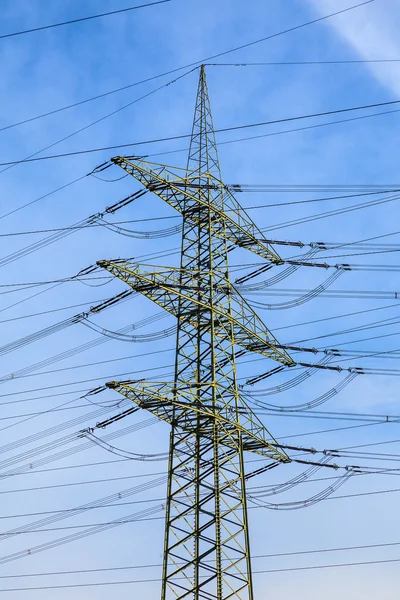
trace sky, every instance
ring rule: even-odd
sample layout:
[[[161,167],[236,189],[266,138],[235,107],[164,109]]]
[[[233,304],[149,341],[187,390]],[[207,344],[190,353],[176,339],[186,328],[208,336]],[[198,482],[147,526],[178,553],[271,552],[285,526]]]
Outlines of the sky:
[[[174,337],[139,344],[135,335],[167,330],[175,321],[138,295],[74,325],[69,320],[127,288],[101,271],[70,281],[72,277],[101,259],[128,258],[151,264],[177,265],[179,234],[156,238],[152,233],[180,224],[178,214],[150,193],[105,219],[126,229],[117,233],[101,226],[68,231],[70,235],[41,242],[57,230],[82,222],[141,188],[115,166],[93,174],[94,169],[117,154],[148,156],[151,161],[185,168],[188,140],[166,138],[190,134],[199,72],[190,64],[205,62],[215,125],[218,129],[399,100],[399,63],[366,63],[362,60],[399,59],[400,8],[395,0],[377,0],[359,8],[215,58],[208,58],[351,6],[351,0],[310,0],[192,1],[174,0],[163,5],[1,40],[0,163],[126,144],[125,148],[91,152],[0,167],[0,268],[0,319],[2,330],[0,501],[0,590],[146,579],[155,581],[100,587],[57,588],[58,599],[104,600],[116,592],[121,600],[159,598],[164,528],[163,520],[169,427],[153,421],[150,414],[136,413],[101,432],[117,450],[100,447],[78,433],[130,405],[111,390],[82,399],[82,395],[107,381],[131,378],[170,379]],[[396,356],[386,354],[398,350],[397,253],[398,205],[394,194],[315,201],[319,199],[373,191],[372,185],[398,189],[398,108],[393,106],[220,133],[217,138],[224,183],[254,187],[236,197],[270,240],[302,242],[305,247],[274,246],[286,258],[302,256],[313,242],[337,243],[342,247],[315,254],[311,260],[359,266],[343,273],[328,289],[338,297],[321,296],[293,307],[280,306],[323,283],[333,271],[303,267],[277,284],[247,296],[280,343],[360,352],[343,361],[343,366],[397,369]],[[397,562],[310,570],[301,567],[400,559],[398,546],[305,554],[298,552],[400,542],[397,527],[397,472],[353,477],[324,501],[300,510],[270,510],[248,502],[256,598],[311,600],[397,598],[400,580]],[[365,445],[362,451],[387,453],[392,456],[343,458],[340,463],[397,468],[400,426],[368,415],[399,416],[397,376],[360,375],[316,410],[347,413],[347,419],[325,414],[286,413],[262,410],[262,401],[281,407],[310,402],[338,386],[347,374],[321,371],[285,392],[268,395],[268,388],[283,384],[296,375],[284,373],[254,386],[253,406],[275,438],[307,448],[330,449]],[[129,6],[121,2],[61,0],[3,0],[0,35]],[[284,465],[249,481],[249,495],[256,499],[265,486],[286,482],[301,472],[300,467]],[[274,503],[301,502],[331,485],[335,479],[300,484],[288,492],[258,499]],[[272,368],[257,356],[238,361],[241,382]],[[13,591],[12,598],[53,599],[54,588]],[[131,567],[127,570],[20,578],[22,574]],[[117,520],[129,522],[73,541],[70,536]],[[260,263],[243,250],[232,258],[232,280],[243,263]],[[328,217],[326,213],[376,199],[386,202]],[[265,463],[250,455],[245,458],[248,470]],[[312,479],[338,476],[328,469],[318,471]],[[76,508],[94,502],[107,506],[78,512]],[[76,103],[75,107],[23,123],[19,123]],[[369,239],[380,246],[363,247],[353,242]],[[316,362],[320,357],[303,353],[304,362]],[[379,112],[386,114],[349,121],[343,120]],[[136,513],[154,508],[141,522]],[[125,330],[119,340],[108,333]],[[156,460],[142,460],[150,454],[161,454]],[[356,291],[372,291],[370,300]]]

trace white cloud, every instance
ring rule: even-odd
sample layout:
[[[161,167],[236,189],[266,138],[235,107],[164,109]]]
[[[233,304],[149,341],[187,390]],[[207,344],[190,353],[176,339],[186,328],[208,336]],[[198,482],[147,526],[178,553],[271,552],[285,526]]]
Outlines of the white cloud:
[[[395,0],[387,0],[383,2],[375,2],[326,20],[325,24],[335,30],[338,35],[354,50],[360,59],[370,60],[377,59],[393,59],[400,58],[400,43],[398,35],[398,31],[400,24],[400,4]],[[399,63],[372,63],[366,66],[380,82],[384,86],[396,94],[400,94]],[[320,16],[344,9],[350,5],[349,0],[307,0]]]

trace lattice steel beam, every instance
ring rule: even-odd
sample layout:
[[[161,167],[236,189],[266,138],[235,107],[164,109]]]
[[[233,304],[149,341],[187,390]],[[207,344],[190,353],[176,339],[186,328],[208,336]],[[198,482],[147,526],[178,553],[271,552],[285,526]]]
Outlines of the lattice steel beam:
[[[197,182],[198,175],[194,172],[183,171],[180,175],[176,173],[177,169],[141,160],[131,161],[123,157],[116,157],[111,160],[136,179],[150,191],[154,193],[183,215],[185,206],[184,217],[199,225],[206,222],[211,212],[211,232],[231,242],[240,247],[244,247],[275,264],[283,263],[282,259],[271,246],[261,241],[264,236],[250,218],[241,207],[232,193],[222,182],[208,172],[203,172],[201,186],[213,191],[213,205],[209,208],[206,198],[195,194],[199,186]],[[188,211],[187,200],[192,201],[192,207]]]
[[[134,290],[142,294],[178,318],[183,301],[193,316],[187,315],[194,326],[200,325],[203,330],[209,330],[212,325],[207,302],[201,296],[203,290],[198,287],[198,274],[192,270],[181,273],[181,269],[176,269],[161,267],[152,267],[151,271],[144,272],[134,263],[127,261],[98,261],[99,266],[107,270],[126,283]],[[284,350],[278,349],[279,343],[261,320],[231,283],[227,281],[221,288],[215,288],[215,304],[212,318],[225,325],[218,334],[225,337],[232,326],[235,334],[235,343],[250,351],[256,352],[291,367],[295,363]],[[231,302],[228,311],[220,301],[223,296],[230,296]],[[203,318],[198,322],[198,313],[203,313]]]
[[[111,382],[107,384],[138,406],[151,412],[171,426],[161,600],[254,600],[251,569],[244,458],[244,451],[255,452],[271,460],[273,464],[291,462],[289,458],[241,397],[236,370],[236,357],[247,352],[256,352],[285,366],[294,365],[293,361],[230,282],[228,253],[233,244],[250,250],[271,263],[281,264],[282,260],[271,246],[261,241],[262,234],[222,182],[204,68],[201,67],[188,163],[185,171],[117,156],[113,161],[183,215],[180,268],[156,267],[144,271],[130,261],[99,261],[99,265],[174,315],[178,322],[174,381],[149,384],[142,382]]]

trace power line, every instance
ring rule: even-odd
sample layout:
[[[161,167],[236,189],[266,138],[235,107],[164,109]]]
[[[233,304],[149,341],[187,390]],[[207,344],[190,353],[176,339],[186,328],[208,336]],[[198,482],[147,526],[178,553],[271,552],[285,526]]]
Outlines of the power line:
[[[378,328],[380,329],[388,326],[397,325],[400,323],[398,315],[390,319],[382,320],[369,323],[364,325],[332,332],[298,340],[290,342],[294,344],[302,343],[318,339],[323,339],[327,337],[334,337],[338,335],[343,335],[349,333],[355,333],[355,332]],[[377,336],[367,338],[348,341],[338,344],[338,346],[347,345],[373,339],[380,339],[384,337],[389,337],[393,335],[397,335],[397,331],[396,333],[384,334]]]
[[[21,473],[11,473],[6,476],[8,477],[16,477],[28,474],[33,475],[50,472],[50,473],[67,470],[85,468],[96,466],[100,466],[118,463],[129,462],[129,458],[121,458],[117,460],[100,461],[89,463],[80,463],[80,464],[55,467],[44,469],[36,469]],[[287,439],[298,436],[303,437],[307,435],[312,435],[320,433],[325,433],[333,431],[339,431],[363,427],[368,427],[385,424],[385,422],[377,422],[341,428],[330,429],[328,430],[307,432],[290,436],[285,436],[281,439]],[[397,472],[377,472],[372,474],[397,475]],[[163,473],[150,473],[139,475],[136,477],[155,475],[159,475]],[[356,476],[366,475],[366,473],[358,474]]]
[[[308,199],[290,202],[276,203],[244,207],[246,211],[255,210],[300,204],[305,204],[317,202],[329,201],[339,199],[362,197],[387,193],[400,192],[400,188],[384,189],[379,191],[354,194],[342,196],[337,196],[312,199]],[[9,237],[38,234],[43,233],[49,233],[87,229],[93,228],[104,227],[104,223],[88,223],[84,225],[75,225],[64,227],[30,230],[4,233],[0,233],[0,237]],[[125,220],[112,222],[111,225],[120,225],[138,223],[152,221],[179,219],[179,216],[166,215],[168,216]],[[77,181],[86,177],[85,176],[66,185],[71,185]],[[64,188],[59,188],[48,195],[52,194]],[[36,202],[45,197],[42,197],[31,202]],[[384,235],[394,235],[394,233]],[[29,204],[22,207],[28,206]]]
[[[219,142],[218,146],[252,140],[288,134],[291,133],[301,132],[345,123],[354,122],[360,120],[382,116],[383,116],[400,112],[400,109],[397,109],[389,111],[383,111],[361,116],[338,120],[301,127],[283,130],[252,136],[243,137],[225,141]],[[147,158],[158,156],[163,156],[165,155],[186,152],[189,148],[183,148],[181,149],[154,153],[146,155]]]
[[[312,199],[307,199],[296,201],[249,206],[245,207],[246,211],[294,205],[336,200],[339,199],[344,199],[378,195],[400,191],[400,187],[394,187],[391,189],[382,189],[381,191],[369,192],[348,195],[334,196]],[[4,233],[0,233],[0,237],[9,237],[59,232],[70,231],[102,227],[104,228],[104,223],[88,223],[83,225],[74,225],[63,227],[29,230]],[[167,215],[163,217],[152,217],[137,219],[132,219],[112,222],[111,225],[121,225],[163,220],[180,219],[179,216]],[[394,235],[400,233],[396,231],[392,233],[374,237],[373,239]],[[357,242],[351,242],[347,244],[339,244],[339,246],[346,246]],[[71,185],[77,181],[86,177],[85,176],[66,185]],[[50,195],[64,188],[63,187],[51,192]],[[42,196],[31,203],[36,202],[46,196]],[[297,191],[302,192],[299,188]],[[278,190],[271,190],[276,192]],[[28,206],[29,204],[22,207]]]
[[[0,171],[0,174],[16,166],[16,164],[30,161],[46,150],[48,150],[59,144],[92,127],[142,100],[143,100],[183,78],[195,69],[191,69],[185,73],[176,77],[175,79],[166,83],[151,91],[108,113],[73,132],[40,149],[18,161],[18,163],[7,166]]]
[[[367,110],[375,107],[395,105],[399,104],[400,100],[383,102],[327,111],[278,119],[267,121],[215,129],[215,133],[221,133],[265,126],[269,125],[308,119],[313,118],[362,110]],[[103,147],[81,150],[54,155],[50,155],[42,157],[29,158],[13,161],[1,162],[0,166],[7,166],[19,164],[67,157],[116,149],[157,143],[174,140],[187,139],[191,137],[191,133],[174,136],[169,136],[162,138],[158,138]],[[374,115],[367,115],[364,119]],[[399,111],[390,111],[394,113]]]
[[[22,319],[32,318],[49,314],[56,312],[60,312],[65,310],[69,310],[74,308],[78,308],[84,306],[89,306],[95,303],[101,303],[107,300],[107,298],[101,298],[103,299],[98,299],[80,303],[72,305],[65,306],[53,309],[49,309],[35,313],[28,314],[26,315],[22,315],[8,319],[0,320],[0,324],[9,323],[15,321],[19,321]]]
[[[8,450],[12,447],[17,447],[29,442],[37,440],[55,432],[55,429],[61,431],[65,428],[63,423],[60,426],[41,432],[28,439],[24,439],[5,446],[1,450],[3,451]],[[88,448],[88,445],[81,445],[54,455],[51,455],[39,461],[38,465],[60,459],[80,451]],[[148,420],[128,427],[105,437],[112,439],[125,435],[130,432],[153,424],[153,419],[148,419]],[[19,462],[27,458],[31,458],[32,454],[35,455],[50,450],[54,445],[53,441],[51,443],[34,450],[30,452],[29,457],[25,452],[18,456],[16,461],[14,456],[13,462]],[[335,418],[339,418],[343,419],[343,417],[339,417],[336,415],[345,415],[344,419],[349,415],[354,417],[349,420],[359,420],[370,421],[373,419],[367,419],[368,415],[361,415],[361,419],[357,414],[348,413],[324,413],[329,416],[335,415]],[[388,416],[385,416],[385,420],[377,423],[374,419],[373,424],[381,424],[389,422],[400,422],[400,417],[390,417],[390,419],[396,419],[396,421],[390,420]],[[73,441],[71,435],[61,440],[56,441],[56,446],[60,446],[60,444],[64,444],[69,441]],[[2,477],[14,476],[19,474],[23,474],[24,470],[21,472],[8,472]],[[36,464],[31,462],[28,463],[29,469],[27,472],[31,473],[32,469],[36,469]],[[77,468],[82,465],[76,465],[72,467],[64,467],[67,468]],[[50,469],[51,470],[62,470],[65,468],[61,467],[60,468]],[[269,414],[262,411],[258,411],[258,414]],[[369,415],[372,417],[380,417],[380,415]],[[108,462],[104,463],[93,463],[96,464],[108,464]],[[70,426],[72,422],[64,424]],[[315,414],[312,410],[313,414],[312,416],[314,419]],[[383,473],[379,470],[379,474]],[[295,436],[287,436],[290,437],[297,437]],[[90,464],[85,466],[92,466]],[[325,414],[323,413],[316,413],[319,414]],[[2,465],[3,467],[8,465]]]
[[[327,289],[320,292],[319,296],[334,298],[354,298],[377,299],[398,299],[400,292],[386,290],[331,290]],[[270,296],[288,296],[290,297],[305,294],[310,292],[313,290],[300,288],[272,288],[267,290]],[[252,296],[265,294],[265,292],[259,291],[245,291],[246,296],[251,294]],[[255,306],[262,308],[262,303],[254,300],[250,302]]]
[[[111,362],[117,362],[134,358],[139,358],[168,352],[172,351],[169,348],[164,350],[157,350],[150,352],[133,355],[132,356],[120,357],[113,359],[108,359],[82,365],[66,367],[37,373],[30,373],[13,377],[12,379],[22,378],[45,375],[72,370],[79,368],[85,368],[93,366],[97,366],[103,364],[107,364]],[[145,372],[148,370],[161,370],[161,369],[173,366],[174,365],[163,365],[158,367],[154,367],[150,369],[142,369],[132,372],[132,374],[137,373]],[[29,415],[18,415],[16,416],[0,417],[0,421],[18,417],[19,416],[31,416]],[[37,413],[30,413],[31,415]],[[30,402],[32,399],[28,399]]]
[[[68,509],[61,511],[54,511],[38,513],[31,513],[28,515],[17,515],[20,516],[30,516],[48,514],[53,514],[52,521],[59,520],[60,517],[54,517],[55,514],[59,513],[64,514],[73,511],[90,508],[96,508],[115,507],[115,505],[100,504],[99,501],[95,501],[95,502],[83,507],[79,507],[74,509]],[[159,501],[155,498],[141,501],[119,503],[118,506],[130,504],[134,504]],[[116,521],[109,523],[98,524],[101,526],[106,525],[115,525],[122,524],[126,522],[132,522],[130,518],[129,520]],[[375,492],[371,492],[364,494],[359,495],[365,495],[379,493],[388,493],[398,491],[400,490],[382,490]],[[142,489],[144,485],[147,490],[149,484],[141,484],[143,485],[124,492],[124,495],[129,492],[134,491],[138,491]],[[23,526],[8,533],[25,533]],[[58,546],[58,543],[65,543],[70,540],[68,538],[64,538],[55,542]],[[157,483],[158,485],[158,480],[154,480],[153,484],[150,483],[152,488]],[[72,529],[76,527],[68,527],[66,528],[57,528],[60,529]],[[20,557],[21,553],[16,553],[15,558]],[[348,497],[355,496],[353,495],[346,496],[341,496],[336,498]],[[90,530],[85,534],[95,533],[91,530]],[[5,516],[1,518],[12,518],[12,516]],[[13,555],[8,558],[11,558],[15,555]],[[2,557],[6,559],[9,557]],[[133,519],[137,521],[137,518]]]
[[[281,326],[273,329],[273,331],[277,331],[281,330],[290,329],[297,327],[329,321],[368,313],[371,312],[376,312],[382,310],[386,310],[390,308],[399,307],[399,305],[397,302],[392,304],[381,307],[374,308],[351,312],[348,312],[343,314],[326,317],[321,319],[317,319],[299,323],[294,323],[290,325]]]
[[[400,196],[398,194],[393,196],[389,196],[366,202],[352,205],[344,208],[327,211],[308,216],[274,224],[261,230],[268,232],[286,228],[306,223],[352,212],[380,205],[399,200]]]
[[[342,60],[316,60],[294,61],[285,61],[263,62],[249,62],[241,63],[243,62],[233,63],[206,63],[205,66],[228,66],[239,67],[258,66],[277,66],[286,65],[290,66],[301,65],[319,65],[354,64],[377,63],[399,63],[400,59],[360,59],[354,60],[344,59]]]
[[[332,568],[337,568],[383,564],[391,564],[400,562],[400,558],[388,559],[342,563],[338,564],[313,565],[300,567],[280,568],[276,569],[260,570],[254,570],[252,574],[260,574],[286,572],[314,570]],[[139,583],[153,583],[160,582],[161,578],[148,578],[147,579],[107,582],[101,582],[74,584],[69,584],[18,588],[0,589],[0,592],[19,591],[29,591],[55,589],[75,588],[96,587],[120,585],[129,585]],[[111,569],[100,569],[103,571],[144,568],[138,565],[130,567],[118,567]],[[92,572],[93,570],[84,570],[70,573],[83,573]],[[161,565],[151,565],[151,567],[158,567]],[[61,574],[69,572],[61,572]]]
[[[287,440],[299,437],[303,437],[311,435],[315,435],[329,433],[333,433],[362,428],[369,427],[373,427],[387,423],[387,421],[382,421],[377,421],[370,423],[364,423],[360,425],[354,425],[350,426],[333,428],[316,431],[304,432],[299,434],[295,434],[282,436],[281,435],[279,439]],[[394,423],[400,422],[400,417],[398,421],[394,420],[394,421],[389,420],[388,422],[393,424]]]
[[[85,569],[62,571],[35,573],[25,573],[13,575],[1,575],[0,579],[8,579],[52,576],[107,572],[120,571],[137,569],[158,568],[162,566],[161,564],[144,564],[139,565],[116,567],[110,567],[94,569]],[[400,542],[393,542],[391,543],[384,543],[332,548],[324,548],[316,550],[306,550],[291,552],[286,552],[270,554],[254,555],[252,559],[274,558],[279,557],[296,556],[310,554],[316,554],[334,552],[339,552],[366,549],[370,549],[390,547],[397,547]]]
[[[337,568],[357,566],[362,566],[378,564],[387,564],[400,562],[400,558],[398,559],[390,559],[369,561],[335,564],[319,565],[315,565],[303,567],[298,567],[279,569],[271,569],[267,571],[254,571],[254,573],[271,573],[280,572],[297,571],[312,570],[328,568]]]
[[[264,415],[268,415],[268,417],[301,418],[316,419],[357,421],[366,422],[375,424],[394,423],[400,422],[400,416],[394,415],[359,413],[324,411],[303,410],[299,410],[294,413],[282,413],[265,410],[259,410],[256,414]]]
[[[170,348],[165,350],[160,350],[138,355],[136,355],[114,359],[109,359],[102,361],[98,361],[94,363],[90,363],[83,365],[67,367],[39,373],[20,376],[21,377],[38,376],[73,370],[79,368],[85,368],[96,365],[105,364],[112,362],[151,355],[167,352],[170,352]],[[32,418],[45,414],[70,410],[75,410],[87,407],[87,404],[68,407],[63,406],[49,409],[45,411],[41,411],[8,416],[4,417],[0,417],[0,421],[5,421],[28,417]],[[39,399],[48,398],[52,398],[56,396],[76,394],[81,391],[88,391],[86,390],[79,390],[77,391],[51,395],[52,396],[39,397]],[[37,397],[17,401],[20,402],[24,402],[37,400]],[[0,430],[1,431],[17,425],[20,423],[16,423]],[[15,404],[15,402],[2,402],[1,405],[11,404]],[[155,368],[156,370],[161,369],[169,365]],[[94,403],[97,407],[102,405]],[[360,350],[360,354],[366,352]],[[359,355],[355,355],[352,357],[356,357]],[[397,354],[394,358],[398,358]],[[257,403],[261,403],[259,399]]]
[[[28,230],[4,233],[0,233],[0,237],[8,237],[30,235],[45,233],[80,230],[100,227],[104,227],[104,223],[90,223],[83,225],[74,225],[62,227]],[[389,192],[400,191],[400,187],[381,191],[356,194],[348,196],[339,196],[306,200],[291,202],[287,202],[276,204],[268,204],[249,206],[244,207],[246,211],[257,210],[273,207],[290,205],[295,204],[305,204],[309,202],[317,202],[327,200],[365,196],[380,194]],[[180,215],[166,215],[161,217],[152,217],[124,220],[107,223],[113,225],[120,225],[138,223],[181,219]],[[363,241],[378,239],[399,234],[400,230],[390,233],[377,236],[354,242],[336,243],[335,248],[344,247],[355,244],[359,244]],[[321,252],[333,249],[332,243],[324,242],[323,243],[332,246],[332,248],[320,249]],[[60,190],[55,190],[49,194],[55,193]],[[309,243],[300,243],[303,245],[309,245]],[[278,241],[273,241],[274,244],[279,243]],[[68,185],[75,183],[76,180]],[[34,200],[37,201],[44,197]]]
[[[30,493],[34,491],[39,491],[62,488],[113,482],[146,477],[160,476],[165,474],[165,470],[159,472],[143,473],[136,475],[131,475],[93,480],[88,480],[50,485],[25,488],[16,488],[9,490],[1,490],[0,495],[18,493]],[[130,460],[128,458],[120,461],[110,461],[103,463],[90,463],[87,465],[82,464],[69,467],[58,467],[50,469],[31,471],[37,473],[57,470],[58,469],[73,468],[97,465],[98,464],[108,464],[116,462],[125,462]],[[386,476],[400,476],[400,471],[390,472],[383,470],[382,472],[360,473],[354,474],[358,476],[373,475],[380,474]],[[325,478],[308,479],[301,483],[308,483],[323,482],[337,479],[337,477],[323,477]],[[291,436],[284,436],[283,440],[292,437],[303,437],[306,435],[312,435],[320,432],[308,432]],[[358,427],[364,427],[365,425],[360,426],[354,426],[347,428],[339,428],[340,431],[344,429],[352,429]],[[327,432],[337,430],[324,430],[323,433]],[[246,461],[247,464],[254,461]],[[368,447],[374,444],[367,444]],[[21,473],[22,476],[27,473]],[[270,486],[262,486],[267,488]]]
[[[14,470],[6,471],[2,473],[2,479],[29,471],[52,462],[63,459],[77,453],[93,448],[93,441],[88,439],[82,443],[43,457],[32,462],[32,457],[34,457],[77,441],[85,436],[81,433],[77,432],[52,441],[2,461],[1,466],[4,469],[14,466]],[[157,420],[153,417],[108,434],[102,437],[101,441],[105,443],[121,437],[138,430],[152,426]],[[123,456],[131,460],[146,461],[146,455],[129,453],[129,456]],[[15,444],[20,446],[24,444],[24,441],[18,440]],[[25,460],[31,460],[27,463],[19,466],[15,466]],[[108,449],[112,449],[112,446],[108,445]]]
[[[121,373],[88,379],[37,388],[15,392],[10,392],[2,395],[2,398],[29,393],[52,389],[55,389],[85,383],[95,382],[101,380],[112,380],[116,378],[125,377],[142,371],[132,371],[130,372]],[[355,413],[324,413],[320,411],[307,411],[308,416],[314,418],[327,418],[326,415],[334,416],[332,415],[341,415],[334,418],[342,418],[342,415],[351,415],[357,418],[360,416],[363,417],[366,415],[358,415]],[[174,365],[162,365],[164,366],[155,367],[151,369],[146,369],[146,371],[155,370],[159,370],[163,368],[167,368]],[[367,415],[371,417],[385,419],[392,418],[386,415]],[[263,360],[262,359],[252,359],[246,362],[254,363],[257,360]],[[268,416],[284,416],[268,412]],[[298,368],[303,368],[301,367],[292,367],[291,370],[293,371]],[[300,416],[297,412],[295,416]],[[391,370],[397,373],[397,370]],[[286,417],[291,415],[285,415]]]
[[[79,177],[41,196],[4,214],[0,215],[0,220],[9,216],[23,209],[36,203],[41,200],[46,198],[62,190],[63,190],[84,179],[89,175],[87,174]]]
[[[202,59],[145,79],[124,86],[66,106],[24,120],[1,128],[0,131],[11,128],[61,112],[69,109],[131,88],[180,71],[191,67],[198,66],[216,58],[229,54],[248,47],[253,46],[274,38],[308,26],[358,8],[375,0],[368,0],[370,1],[354,5],[347,8],[301,24],[293,27],[247,43],[227,50]]]
[[[1,284],[0,288],[12,288],[16,287],[21,288],[28,287],[34,287],[44,285],[48,285],[56,283],[64,283],[74,281],[80,282],[90,280],[99,280],[109,279],[109,277],[101,277],[97,276],[93,277],[80,277],[73,276],[65,278],[57,279],[47,281],[27,282],[19,283]]]
[[[204,63],[208,61],[228,54],[232,52],[250,47],[261,42],[269,40],[280,36],[289,33],[296,31],[313,24],[318,23],[338,15],[346,13],[350,11],[372,3],[375,0],[368,0],[335,12],[295,26],[291,27],[287,29],[274,34],[269,35],[254,42],[247,43],[237,47],[233,50],[225,51],[208,58],[204,59]]]
[[[153,472],[151,473],[143,473],[139,475],[132,475],[114,478],[110,478],[93,480],[89,480],[52,485],[27,488],[19,488],[12,490],[5,490],[0,492],[0,494],[19,493],[45,490],[50,489],[57,489],[65,487],[77,486],[117,481],[153,476],[161,475],[165,472]],[[350,449],[392,444],[396,443],[400,440],[386,440],[382,442],[376,442],[358,445],[337,449],[337,451]],[[400,475],[400,473],[383,470],[379,472],[364,473],[357,473],[357,475],[370,475],[374,474],[391,475]],[[313,435],[316,433],[325,433],[332,430],[325,430],[322,432],[310,432],[288,436],[282,438],[287,439],[295,437],[303,437],[306,435]],[[304,481],[308,482],[325,481],[331,479],[337,479],[337,477],[332,478],[310,479]],[[346,428],[341,428],[338,430],[347,429],[351,429],[363,426],[354,426]],[[49,430],[50,433],[55,433],[55,430]],[[66,429],[61,426],[57,430]],[[246,463],[257,462],[253,460]],[[269,486],[257,486],[264,488]],[[57,468],[48,470],[57,470]],[[88,417],[94,415],[86,415]],[[77,465],[80,467],[85,465]],[[71,423],[66,425],[73,425]],[[37,437],[35,439],[41,439]]]
[[[269,554],[254,555],[252,558],[257,560],[267,558],[272,558],[304,555],[311,554],[319,554],[323,553],[338,552],[366,549],[384,548],[389,547],[396,547],[400,545],[400,542],[390,542],[386,543],[381,543],[358,545],[345,547],[327,548],[312,550],[305,550],[290,552],[285,552]],[[9,579],[27,577],[39,577],[61,575],[67,575],[88,573],[116,571],[125,570],[151,568],[157,568],[163,566],[160,564],[150,564],[146,565],[141,565],[118,567],[114,567],[99,569],[90,569],[40,573],[31,573],[12,575],[6,575],[0,576],[0,579]]]
[[[142,219],[123,221],[113,223],[103,222],[93,223],[93,216],[92,216],[75,225],[67,227],[44,230],[37,230],[4,234],[4,236],[11,236],[51,232],[72,232],[92,227],[102,227],[113,226],[125,223],[133,223],[156,219]],[[0,262],[0,266],[5,265],[59,240],[63,235],[52,235],[26,247],[3,258]],[[301,219],[301,222],[325,218],[346,212],[365,208],[398,199],[389,196],[388,198],[352,206],[347,209],[343,209],[322,213]],[[281,242],[276,240],[268,241],[270,243],[277,244],[282,243],[286,245],[307,246],[314,248],[318,247],[318,252],[325,252],[329,249],[332,249],[360,244],[365,240],[343,243],[330,244],[326,242],[311,243],[293,242]],[[151,232],[137,232],[126,230],[127,235],[132,234],[133,237],[163,237],[173,234],[178,233],[178,226],[173,226],[175,227],[162,230],[158,230]],[[324,258],[334,258],[340,256],[344,257],[355,256],[362,256],[372,254],[398,252],[400,248],[395,245],[392,245],[385,250],[328,256],[324,256]],[[289,226],[293,224],[298,224],[299,219],[293,222],[289,222],[271,227],[280,229],[280,225]],[[353,268],[373,268],[366,265],[349,265]],[[394,235],[398,232],[392,232],[389,234],[385,234],[381,236],[375,236],[373,239]],[[386,265],[373,265],[374,270],[378,268],[382,269]],[[247,210],[258,208],[263,207],[248,207]],[[175,217],[168,216],[164,219],[170,219]],[[44,282],[44,285],[50,284],[50,282]],[[112,229],[118,233],[120,231]],[[390,265],[390,269],[395,268]]]
[[[1,515],[0,519],[3,520],[18,518],[50,515],[67,514],[65,515],[76,513],[80,508],[70,508],[68,509],[55,510],[5,515]],[[334,500],[385,494],[396,493],[400,493],[400,488],[395,488],[393,489],[375,490],[368,492],[363,492],[352,494],[329,496],[320,500],[323,501]],[[161,498],[151,498],[140,500],[122,502],[118,502],[118,504],[101,504],[91,507],[90,510],[117,508],[124,506],[130,506],[140,504],[152,503],[164,500]],[[260,505],[250,506],[249,509],[257,510],[267,507]],[[125,521],[121,520],[116,520],[112,523],[119,524],[125,524]],[[153,519],[140,519],[143,521],[151,520]],[[156,519],[159,520],[163,519],[163,516]],[[127,521],[131,523],[135,521]],[[84,511],[87,512],[88,508]],[[60,530],[64,528],[59,528]]]
[[[168,2],[172,0],[159,0],[153,2],[126,8],[98,14],[88,16],[66,21],[48,25],[38,27],[20,31],[0,35],[0,39],[9,38],[22,35],[41,31],[59,27],[77,23],[105,17],[123,13],[147,7],[149,7]]]
[[[96,466],[100,466],[118,463],[129,462],[129,458],[121,458],[117,460],[102,461],[98,461],[90,463],[86,463],[74,465],[69,465],[61,467],[55,467],[44,469],[37,469],[29,471],[22,473],[11,473],[6,476],[8,477],[15,477],[28,474],[30,475],[51,472],[55,472],[73,469],[86,468]]]
[[[27,488],[17,488],[13,490],[4,490],[0,491],[0,494],[19,493],[48,490],[51,489],[57,489],[67,487],[71,487],[85,485],[89,485],[103,483],[110,483],[110,482],[127,480],[144,477],[153,476],[160,476],[165,474],[165,472],[160,472],[144,474],[124,476],[120,477],[99,479],[95,480],[88,480],[76,482],[72,482],[47,486],[42,486]]]

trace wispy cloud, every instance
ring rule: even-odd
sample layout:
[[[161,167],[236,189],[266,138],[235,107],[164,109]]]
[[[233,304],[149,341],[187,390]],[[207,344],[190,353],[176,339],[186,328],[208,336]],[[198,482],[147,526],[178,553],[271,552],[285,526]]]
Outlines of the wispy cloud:
[[[324,23],[332,29],[354,50],[360,59],[370,60],[375,59],[393,59],[400,58],[400,44],[398,33],[400,22],[400,4],[395,0],[386,0],[382,2],[377,1],[354,10],[330,19]],[[367,67],[380,83],[398,96],[400,93],[400,80],[399,75],[400,63],[376,64],[371,63]],[[325,14],[343,9],[350,5],[348,0],[307,0],[319,14]]]

